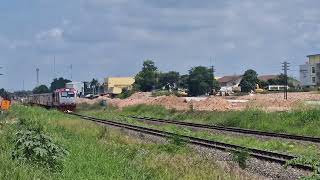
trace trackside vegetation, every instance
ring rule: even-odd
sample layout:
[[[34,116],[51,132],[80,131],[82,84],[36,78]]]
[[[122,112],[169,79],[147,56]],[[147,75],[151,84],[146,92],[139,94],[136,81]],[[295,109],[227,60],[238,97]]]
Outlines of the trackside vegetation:
[[[19,105],[14,105],[10,111],[0,116],[0,179],[140,179],[253,179],[258,178],[239,171],[221,169],[210,157],[203,157],[186,146],[177,139],[173,138],[166,143],[153,143],[147,139],[143,140],[128,135],[121,130],[100,126],[94,123],[81,120],[54,110],[48,110],[36,107],[30,107]],[[39,151],[31,156],[26,156],[21,150],[21,142],[25,144],[32,139],[37,139],[31,142],[36,144],[28,147],[36,146]],[[48,164],[44,162],[56,162],[49,158],[53,158],[57,160],[57,164]],[[52,153],[48,147],[54,147]],[[35,148],[26,148],[33,152]],[[48,158],[43,154],[51,154]],[[58,170],[52,170],[58,168]]]
[[[256,109],[249,109],[242,111],[216,112],[208,112],[190,111],[184,112],[166,109],[161,106],[138,105],[129,107],[123,109],[122,113],[125,114],[137,115],[168,119],[172,119],[191,122],[210,124],[244,128],[260,130],[281,133],[286,133],[300,135],[320,137],[320,108],[296,108],[295,110],[287,112],[266,112]]]

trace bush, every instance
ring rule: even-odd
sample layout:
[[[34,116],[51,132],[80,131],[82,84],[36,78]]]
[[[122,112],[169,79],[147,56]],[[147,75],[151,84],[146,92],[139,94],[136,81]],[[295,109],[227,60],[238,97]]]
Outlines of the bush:
[[[44,134],[39,130],[19,130],[16,134],[14,141],[15,144],[12,153],[12,158],[21,161],[29,163],[38,165],[51,170],[56,171],[62,170],[62,162],[64,158],[68,153],[65,149],[54,143],[50,137]]]
[[[300,178],[300,179],[307,180],[319,180],[320,178],[320,159],[315,157],[309,156],[311,157],[299,157],[292,160],[290,160],[286,163],[286,167],[290,166],[291,165],[300,165],[300,164],[304,165],[308,165],[312,167],[313,173],[312,172],[311,176],[305,177]]]
[[[124,99],[128,98],[129,97],[137,91],[133,90],[128,90],[127,88],[123,88],[121,94],[117,95],[117,98]]]
[[[247,167],[247,161],[249,154],[247,150],[239,150],[241,151],[237,151],[233,152],[233,160],[238,163],[239,166],[244,169]]]

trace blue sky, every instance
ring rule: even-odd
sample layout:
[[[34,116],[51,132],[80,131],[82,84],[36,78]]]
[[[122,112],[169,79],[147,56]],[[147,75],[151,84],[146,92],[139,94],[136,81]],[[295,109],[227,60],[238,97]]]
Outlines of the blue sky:
[[[36,84],[36,68],[40,67],[40,82],[47,85],[55,76],[53,69],[53,59],[56,58],[56,76],[63,76],[70,79],[70,64],[73,64],[73,80],[80,81],[96,78],[102,81],[105,76],[131,76],[140,70],[143,59],[153,59],[161,71],[175,70],[185,74],[192,67],[198,65],[208,66],[214,63],[218,76],[243,73],[248,67],[257,70],[259,74],[277,74],[281,72],[281,61],[288,60],[291,64],[291,75],[298,76],[298,65],[304,63],[308,54],[320,53],[320,1],[316,0],[220,0],[182,0],[178,1],[170,0],[46,0],[2,0],[0,4],[0,16],[1,20],[0,37],[0,64],[5,75],[0,77],[0,86],[10,90],[18,90],[23,88],[23,80],[25,84],[25,89],[32,89]]]

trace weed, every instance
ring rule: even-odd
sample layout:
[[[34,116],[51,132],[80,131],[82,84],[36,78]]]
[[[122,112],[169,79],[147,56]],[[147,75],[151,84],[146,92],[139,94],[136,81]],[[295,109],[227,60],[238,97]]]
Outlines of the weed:
[[[312,156],[304,157],[306,156],[301,156],[292,160],[287,161],[286,166],[287,168],[290,165],[308,165],[312,167],[313,172],[311,176],[308,176],[300,178],[300,179],[305,180],[320,180],[320,159]]]
[[[62,166],[61,162],[68,153],[65,149],[54,143],[50,137],[46,135],[39,131],[21,130],[17,133],[16,133],[14,149],[12,152],[12,158],[18,160],[27,162],[45,167],[55,171],[56,170],[61,170]]]
[[[233,162],[234,160],[237,164],[238,163],[239,166],[244,169],[247,167],[247,160],[249,156],[249,154],[247,150],[245,149],[243,149],[239,151],[234,151],[232,154],[233,158]]]
[[[171,137],[170,142],[172,144],[177,146],[181,146],[182,147],[186,145],[186,142],[179,136],[175,135]]]

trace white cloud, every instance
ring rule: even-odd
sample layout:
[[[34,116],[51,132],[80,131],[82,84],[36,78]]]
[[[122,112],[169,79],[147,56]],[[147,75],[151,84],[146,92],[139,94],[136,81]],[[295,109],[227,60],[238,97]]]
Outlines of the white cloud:
[[[36,39],[41,40],[47,40],[47,39],[51,40],[55,40],[62,39],[63,37],[64,30],[60,28],[56,27],[58,28],[53,28],[49,30],[41,32],[37,34],[36,35]]]

